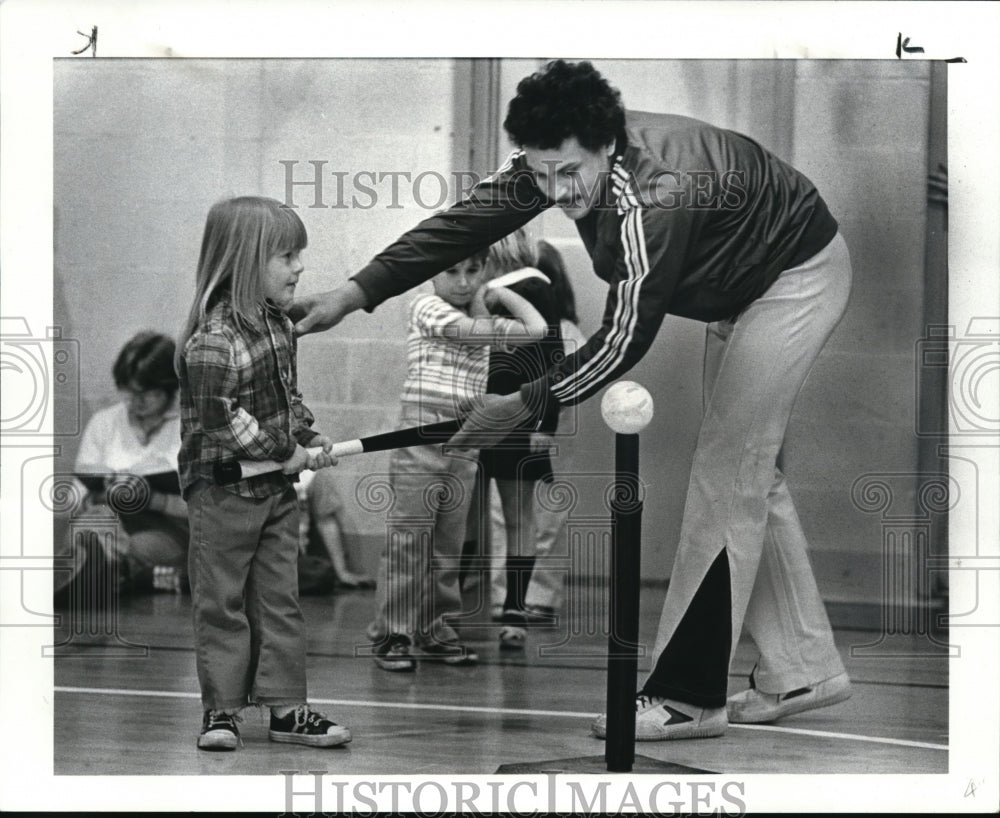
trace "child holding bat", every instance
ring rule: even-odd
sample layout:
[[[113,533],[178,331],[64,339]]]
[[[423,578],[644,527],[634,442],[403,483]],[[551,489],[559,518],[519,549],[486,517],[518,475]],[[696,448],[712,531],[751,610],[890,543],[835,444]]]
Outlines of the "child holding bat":
[[[239,744],[238,712],[249,704],[270,706],[270,741],[328,747],[350,742],[351,733],[307,705],[304,620],[298,602],[297,569],[299,528],[297,498],[293,483],[299,471],[332,465],[331,440],[311,429],[313,419],[297,389],[296,348],[291,322],[285,313],[303,269],[300,254],[308,239],[300,217],[276,200],[250,196],[221,201],[209,211],[197,269],[195,298],[178,346],[177,366],[181,401],[181,444],[178,463],[182,491],[187,502],[191,533],[189,563],[198,674],[204,713],[198,748],[209,750],[233,750]],[[213,484],[213,464],[231,457],[282,461],[282,469],[221,486]],[[306,451],[306,445],[323,447],[314,455]]]
[[[390,671],[413,671],[417,663],[410,647],[420,647],[420,656],[456,665],[476,663],[476,653],[462,644],[447,618],[461,613],[460,561],[477,468],[477,453],[453,451],[440,442],[392,450],[389,474],[394,500],[376,588],[376,615],[368,634],[378,642],[374,657],[378,667]],[[467,412],[485,393],[490,347],[513,347],[538,341],[545,336],[546,322],[528,301],[504,286],[486,287],[485,250],[433,277],[434,293],[421,295],[410,305],[407,347],[408,370],[402,395],[401,428],[452,420]],[[510,317],[491,316],[490,309],[503,308]]]

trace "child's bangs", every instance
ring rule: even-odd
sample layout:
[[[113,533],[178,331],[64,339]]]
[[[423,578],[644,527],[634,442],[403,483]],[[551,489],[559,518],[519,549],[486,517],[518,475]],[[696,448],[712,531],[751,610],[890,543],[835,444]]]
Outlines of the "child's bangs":
[[[282,205],[273,209],[273,217],[270,221],[266,243],[271,253],[285,252],[290,250],[299,251],[307,247],[307,233],[304,225],[300,218],[291,208]]]

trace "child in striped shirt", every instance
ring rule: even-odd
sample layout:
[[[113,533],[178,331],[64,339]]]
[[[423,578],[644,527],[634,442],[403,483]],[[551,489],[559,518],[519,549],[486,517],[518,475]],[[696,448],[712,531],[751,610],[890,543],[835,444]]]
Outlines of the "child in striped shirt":
[[[441,442],[393,450],[390,461],[390,481],[394,496],[376,590],[376,615],[368,634],[377,640],[375,662],[388,671],[414,671],[417,656],[456,665],[476,663],[477,653],[462,644],[446,618],[461,613],[459,567],[477,466],[478,451],[454,451]],[[433,277],[434,293],[418,296],[410,306],[407,350],[408,370],[402,396],[401,429],[455,418],[468,411],[485,392],[491,345],[508,347],[540,341],[546,331],[545,321],[527,300],[504,287],[485,287],[485,250]],[[501,306],[512,318],[490,315]],[[419,654],[411,653],[411,647],[420,647]]]

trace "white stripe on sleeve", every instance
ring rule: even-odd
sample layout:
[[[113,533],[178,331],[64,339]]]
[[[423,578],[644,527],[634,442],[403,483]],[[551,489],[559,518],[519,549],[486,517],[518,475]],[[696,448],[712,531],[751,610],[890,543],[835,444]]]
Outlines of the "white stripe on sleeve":
[[[605,377],[621,363],[632,340],[638,319],[638,305],[642,284],[649,272],[642,221],[642,209],[631,206],[626,212],[621,227],[623,254],[627,275],[618,285],[618,301],[612,321],[612,326],[601,348],[578,370],[553,387],[553,394],[562,402],[570,402]]]

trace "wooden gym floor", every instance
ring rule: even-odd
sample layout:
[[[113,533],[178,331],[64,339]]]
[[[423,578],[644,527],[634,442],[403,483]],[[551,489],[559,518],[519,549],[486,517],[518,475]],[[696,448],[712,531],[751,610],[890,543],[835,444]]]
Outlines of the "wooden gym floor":
[[[302,598],[309,629],[309,699],[333,719],[352,728],[353,741],[344,747],[327,750],[268,743],[264,711],[246,710],[241,728],[244,746],[233,753],[208,753],[195,748],[201,714],[191,633],[189,596],[162,593],[124,600],[116,617],[84,625],[64,616],[55,633],[55,774],[62,775],[270,775],[282,770],[329,770],[341,775],[396,775],[493,774],[502,765],[604,755],[604,743],[588,734],[591,719],[604,708],[606,690],[605,635],[583,633],[543,656],[539,646],[559,643],[564,629],[531,631],[526,651],[514,655],[498,650],[495,628],[488,625],[469,632],[481,660],[474,668],[422,663],[416,673],[389,673],[354,655],[373,608],[373,591],[337,590],[331,596]],[[854,685],[854,696],[845,703],[784,719],[773,725],[731,726],[725,736],[710,739],[637,743],[636,754],[716,773],[944,773],[948,771],[948,664],[922,640],[913,639],[910,658],[890,658],[859,646],[878,642],[878,634],[841,630],[836,636]],[[640,639],[652,641],[664,589],[642,589]],[[744,687],[754,659],[753,645],[743,640],[730,679],[731,693]],[[639,679],[649,670],[649,657],[639,659]]]

